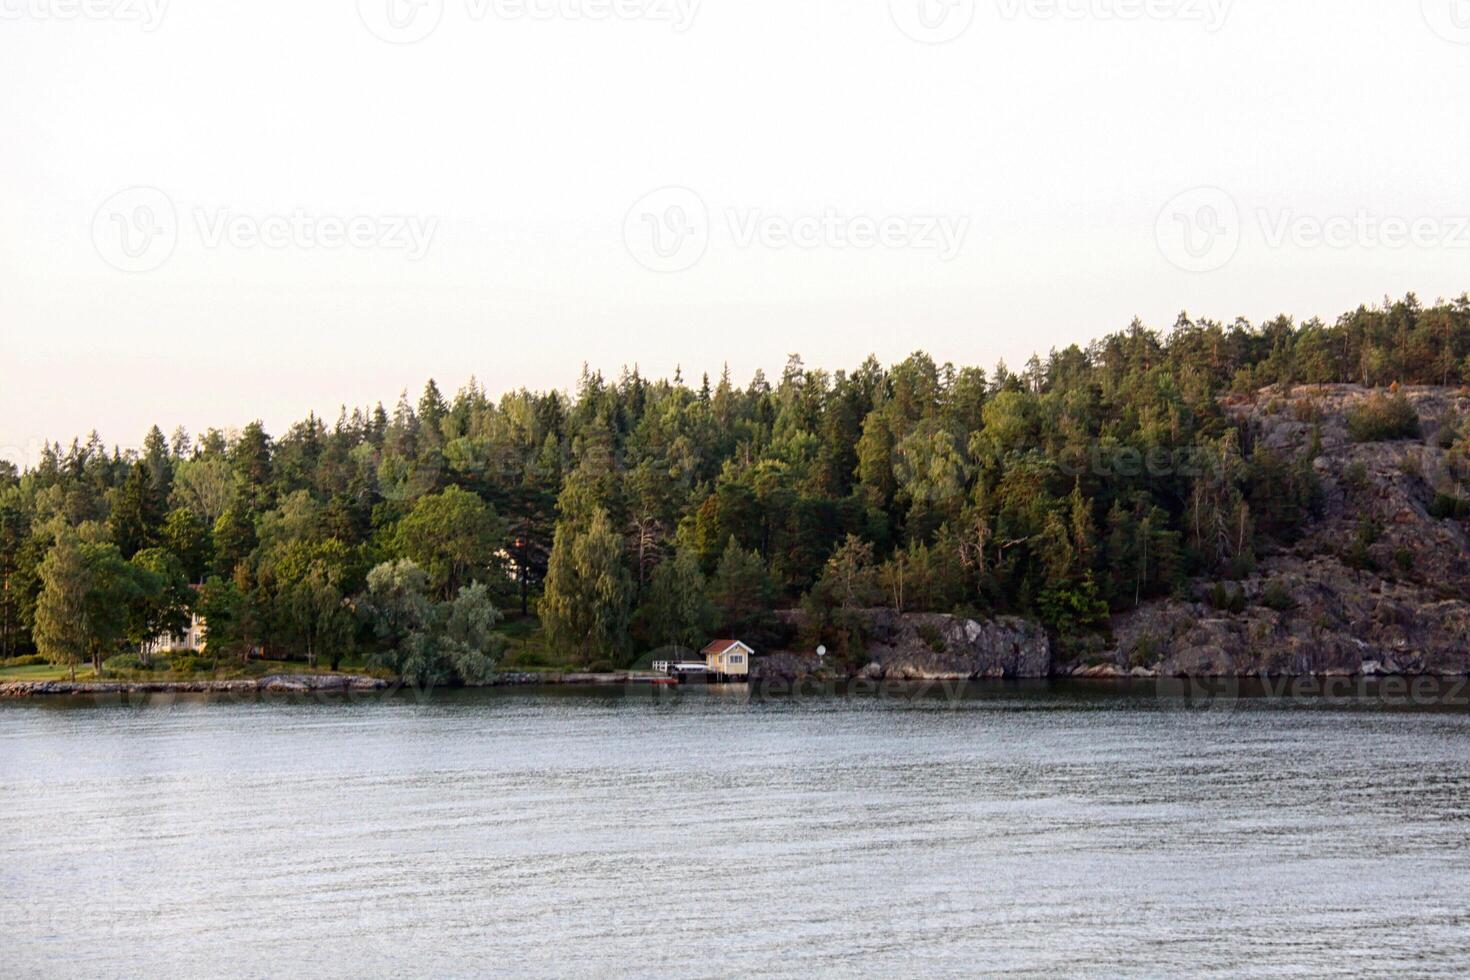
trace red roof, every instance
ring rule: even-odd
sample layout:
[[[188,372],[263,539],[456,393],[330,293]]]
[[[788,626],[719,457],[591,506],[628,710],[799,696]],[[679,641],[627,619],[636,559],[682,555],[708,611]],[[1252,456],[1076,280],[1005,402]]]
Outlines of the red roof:
[[[740,641],[732,639],[720,639],[712,642],[704,648],[701,652],[707,655],[719,655],[727,652],[732,648],[738,645],[749,649],[749,647]]]

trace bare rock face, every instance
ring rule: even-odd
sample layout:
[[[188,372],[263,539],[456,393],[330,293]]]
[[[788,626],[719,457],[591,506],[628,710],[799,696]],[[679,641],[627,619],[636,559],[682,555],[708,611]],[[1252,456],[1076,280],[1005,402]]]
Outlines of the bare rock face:
[[[1051,644],[1042,626],[1024,619],[1006,617],[993,620],[974,620],[941,614],[901,614],[889,609],[862,610],[869,662],[860,674],[871,679],[928,680],[953,680],[977,678],[1041,678],[1050,675],[1052,665]],[[796,676],[810,671],[817,664],[814,655],[785,651],[762,658],[761,670],[771,676]],[[789,626],[799,628],[802,615],[798,610],[780,614]]]
[[[1149,604],[1114,621],[1115,648],[1107,659],[1113,669],[1168,675],[1293,674],[1470,674],[1470,538],[1465,521],[1430,513],[1437,494],[1470,498],[1463,461],[1447,450],[1449,430],[1470,416],[1470,391],[1438,388],[1406,388],[1401,392],[1419,416],[1421,439],[1357,443],[1350,440],[1346,414],[1374,393],[1354,385],[1329,385],[1263,392],[1251,402],[1228,406],[1257,442],[1284,456],[1299,458],[1319,439],[1320,453],[1313,463],[1324,493],[1324,510],[1289,551],[1262,555],[1254,575],[1228,587],[1243,592],[1247,608],[1239,613],[1222,612],[1204,603],[1171,600]],[[1095,664],[1067,666],[1068,674],[1098,668]],[[1202,597],[1210,583],[1200,582],[1195,592]]]

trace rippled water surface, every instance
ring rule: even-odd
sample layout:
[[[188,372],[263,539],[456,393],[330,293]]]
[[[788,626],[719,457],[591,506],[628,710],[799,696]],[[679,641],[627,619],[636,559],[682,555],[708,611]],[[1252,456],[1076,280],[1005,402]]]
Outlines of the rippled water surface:
[[[683,690],[668,696],[576,689],[465,693],[420,700],[210,702],[103,706],[36,702],[0,705],[0,811],[6,845],[0,867],[0,974],[133,976],[604,975],[1015,974],[1470,974],[1470,714],[1386,709],[1379,705],[1250,701],[1233,710],[1183,711],[1143,691],[1045,686],[975,688],[961,697],[833,697],[755,701],[732,691]]]

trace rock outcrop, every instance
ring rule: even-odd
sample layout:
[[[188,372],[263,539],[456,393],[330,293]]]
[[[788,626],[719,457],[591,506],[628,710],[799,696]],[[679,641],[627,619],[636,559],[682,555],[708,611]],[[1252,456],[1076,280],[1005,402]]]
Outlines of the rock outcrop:
[[[1058,672],[1092,676],[1127,673],[1168,675],[1325,674],[1470,674],[1470,538],[1465,521],[1433,514],[1437,495],[1469,499],[1462,462],[1446,449],[1450,427],[1470,416],[1470,392],[1439,388],[1406,388],[1401,392],[1420,418],[1420,439],[1356,443],[1348,436],[1347,413],[1374,393],[1353,385],[1331,385],[1262,392],[1255,399],[1228,407],[1256,443],[1286,457],[1302,458],[1317,439],[1320,453],[1312,463],[1323,490],[1323,510],[1290,549],[1261,555],[1252,576],[1227,586],[1244,594],[1244,611],[1221,611],[1202,601],[1168,600],[1149,604],[1114,621],[1115,648],[1104,659],[1061,666]],[[1213,582],[1196,582],[1193,591],[1202,600]]]
[[[866,643],[866,661],[839,667],[821,662],[814,653],[779,651],[756,661],[757,677],[793,678],[822,670],[855,673],[870,679],[915,680],[947,680],[981,678],[1041,678],[1049,675],[1052,667],[1051,645],[1043,627],[1031,621],[1009,617],[992,620],[976,620],[940,614],[900,614],[888,609],[872,609],[860,611]],[[780,612],[781,619],[794,634],[799,632],[804,614],[797,610]]]

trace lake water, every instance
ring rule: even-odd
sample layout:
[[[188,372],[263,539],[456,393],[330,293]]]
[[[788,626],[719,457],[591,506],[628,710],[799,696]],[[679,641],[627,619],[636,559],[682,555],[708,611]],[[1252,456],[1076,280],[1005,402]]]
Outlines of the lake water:
[[[750,698],[738,689],[686,689],[659,695],[615,689],[516,690],[357,700],[170,701],[139,706],[27,702],[0,705],[0,811],[6,845],[0,868],[0,972],[7,976],[252,976],[679,975],[1229,975],[1470,974],[1470,714],[1462,707],[1420,710],[1366,701],[1247,699],[1199,710],[1145,688],[995,684],[947,694]]]

